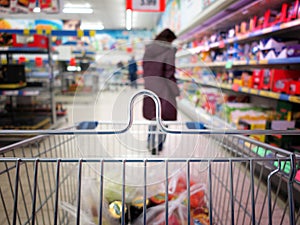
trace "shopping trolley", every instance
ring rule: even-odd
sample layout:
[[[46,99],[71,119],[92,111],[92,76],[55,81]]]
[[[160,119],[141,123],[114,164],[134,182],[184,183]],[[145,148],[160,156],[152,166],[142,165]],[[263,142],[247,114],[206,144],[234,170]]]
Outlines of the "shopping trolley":
[[[141,91],[133,97],[130,106],[128,123],[94,122],[84,122],[68,129],[56,130],[22,131],[1,131],[0,135],[35,135],[35,136],[0,149],[0,224],[155,224],[300,224],[300,184],[298,174],[300,155],[256,141],[246,136],[254,133],[267,135],[279,133],[297,136],[300,132],[290,131],[242,131],[227,129],[189,129],[183,124],[173,122],[167,123],[160,120],[160,106],[157,97],[149,91]],[[135,98],[144,94],[152,96],[156,103],[157,121],[147,122],[133,122],[132,109]],[[161,155],[152,155],[147,148],[148,127],[154,123],[160,128],[156,131],[149,132],[168,134]],[[139,215],[133,220],[130,211],[132,202],[136,197],[140,197]],[[202,192],[202,204],[200,208],[192,208],[196,188]],[[185,188],[175,199],[172,189],[177,189],[179,181],[182,176]],[[161,202],[154,206],[149,206],[150,196],[160,194]],[[117,199],[118,204],[110,206]],[[112,191],[114,196],[108,196]]]

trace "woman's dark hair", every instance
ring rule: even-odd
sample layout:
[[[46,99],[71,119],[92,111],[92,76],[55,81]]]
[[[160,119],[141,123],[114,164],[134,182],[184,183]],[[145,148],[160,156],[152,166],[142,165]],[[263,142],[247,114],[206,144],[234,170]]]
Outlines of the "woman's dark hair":
[[[162,41],[172,42],[177,38],[175,34],[171,30],[167,28],[168,29],[165,29],[160,33],[156,36],[155,40]]]

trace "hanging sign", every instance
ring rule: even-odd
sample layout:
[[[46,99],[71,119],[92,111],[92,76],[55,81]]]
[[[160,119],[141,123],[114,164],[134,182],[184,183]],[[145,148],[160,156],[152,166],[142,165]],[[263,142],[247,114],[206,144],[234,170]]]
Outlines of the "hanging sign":
[[[151,12],[163,12],[165,9],[166,4],[166,0],[126,0],[126,9],[131,9],[132,11]]]

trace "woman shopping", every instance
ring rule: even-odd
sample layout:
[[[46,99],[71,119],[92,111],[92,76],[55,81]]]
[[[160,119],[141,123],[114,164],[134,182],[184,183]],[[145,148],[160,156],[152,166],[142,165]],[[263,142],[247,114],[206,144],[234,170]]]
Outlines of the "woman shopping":
[[[146,46],[145,52],[143,58],[144,84],[145,88],[155,93],[159,98],[161,105],[161,115],[163,121],[173,121],[177,120],[177,110],[176,97],[179,96],[179,89],[176,82],[175,73],[175,60],[176,48],[171,44],[176,38],[176,36],[170,29],[166,29],[156,36],[155,40]],[[165,134],[158,134],[158,142],[155,146],[155,132],[158,126],[154,125],[149,126],[148,147],[152,154],[156,154],[157,150],[162,151],[165,138]],[[156,120],[156,109],[154,101],[149,97],[145,97],[143,100],[143,116],[149,120]]]

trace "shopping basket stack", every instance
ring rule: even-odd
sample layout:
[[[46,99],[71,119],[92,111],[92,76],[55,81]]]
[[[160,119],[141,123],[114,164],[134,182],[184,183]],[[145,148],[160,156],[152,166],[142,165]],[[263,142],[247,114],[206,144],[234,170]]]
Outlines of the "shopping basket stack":
[[[82,123],[69,129],[57,130],[23,131],[0,131],[1,137],[10,134],[35,136],[0,149],[0,224],[137,224],[204,224],[300,224],[300,183],[298,179],[300,156],[287,150],[274,147],[246,137],[251,131],[240,131],[225,129],[189,129],[185,123],[166,123],[159,120],[150,122],[133,122],[131,112],[128,123],[118,123],[98,121],[90,124]],[[152,156],[147,147],[148,127],[154,124],[159,128],[153,134],[167,134],[162,154]],[[150,92],[144,91],[134,95],[132,102],[138,95],[147,94],[155,99],[157,106],[157,114],[159,119],[159,104],[156,97]],[[280,131],[254,131],[260,134],[268,135]],[[295,131],[286,131],[286,134],[293,135],[298,138],[300,133]]]

